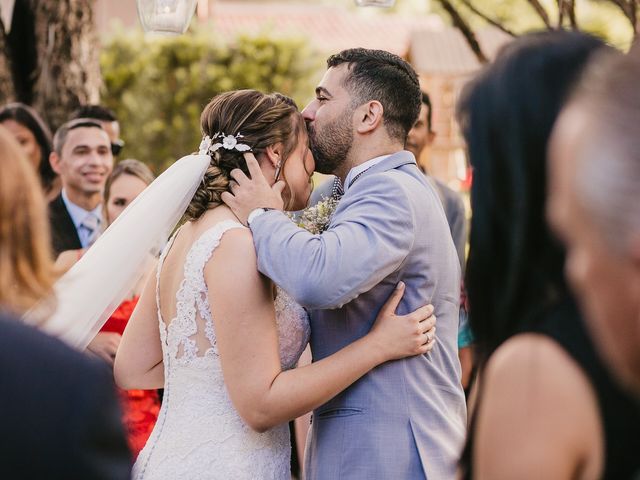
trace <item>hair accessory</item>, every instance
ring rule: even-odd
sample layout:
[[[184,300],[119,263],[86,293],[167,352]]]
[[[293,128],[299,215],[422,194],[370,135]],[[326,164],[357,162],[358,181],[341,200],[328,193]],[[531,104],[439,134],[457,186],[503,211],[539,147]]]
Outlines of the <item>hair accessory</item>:
[[[240,152],[250,151],[251,147],[248,144],[238,143],[238,139],[243,138],[243,136],[239,133],[234,136],[232,135],[225,135],[224,132],[217,132],[212,138],[207,135],[203,136],[202,142],[199,147],[199,154],[210,155],[222,147],[228,150],[236,150]],[[221,139],[216,143],[212,142],[217,139]]]

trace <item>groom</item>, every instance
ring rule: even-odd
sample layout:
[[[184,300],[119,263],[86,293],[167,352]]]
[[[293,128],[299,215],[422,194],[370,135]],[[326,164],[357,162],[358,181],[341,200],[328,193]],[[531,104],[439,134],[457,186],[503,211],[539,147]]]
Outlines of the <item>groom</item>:
[[[417,118],[420,107],[420,90],[416,73],[404,60],[385,51],[350,49],[328,58],[328,69],[316,90],[316,99],[303,110],[317,172],[335,174],[344,184],[344,193],[326,232],[315,236],[297,227],[281,211],[280,187],[271,188],[262,176],[249,180],[235,172],[239,183],[224,198],[240,219],[251,227],[258,257],[258,269],[311,311],[313,361],[321,360],[367,333],[386,299],[400,279],[406,283],[406,293],[397,313],[405,314],[428,302],[434,305],[437,318],[437,345],[430,354],[387,363],[374,369],[341,394],[314,411],[310,442],[307,450],[306,471],[307,479],[453,479],[465,432],[465,400],[460,381],[460,366],[457,356],[457,337],[460,266],[438,195],[422,175],[412,154],[403,150],[407,134]]]

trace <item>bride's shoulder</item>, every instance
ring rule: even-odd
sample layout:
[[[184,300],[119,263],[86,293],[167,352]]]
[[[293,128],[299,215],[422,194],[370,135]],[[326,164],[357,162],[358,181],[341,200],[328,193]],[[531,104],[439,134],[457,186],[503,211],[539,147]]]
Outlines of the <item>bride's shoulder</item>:
[[[214,242],[215,250],[220,253],[216,257],[224,259],[225,263],[242,261],[247,260],[255,262],[255,249],[253,241],[253,237],[250,229],[245,227],[237,221],[227,220],[223,220],[210,226],[204,231],[204,235],[211,237],[210,240]]]

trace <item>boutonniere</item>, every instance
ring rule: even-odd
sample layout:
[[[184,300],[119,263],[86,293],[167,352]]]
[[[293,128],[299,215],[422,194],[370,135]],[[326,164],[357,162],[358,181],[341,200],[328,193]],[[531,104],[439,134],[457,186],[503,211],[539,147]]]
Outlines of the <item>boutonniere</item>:
[[[296,222],[298,226],[307,230],[313,234],[320,234],[327,230],[338,204],[338,201],[332,197],[326,197],[321,201],[316,204],[316,205],[309,207],[302,211]]]

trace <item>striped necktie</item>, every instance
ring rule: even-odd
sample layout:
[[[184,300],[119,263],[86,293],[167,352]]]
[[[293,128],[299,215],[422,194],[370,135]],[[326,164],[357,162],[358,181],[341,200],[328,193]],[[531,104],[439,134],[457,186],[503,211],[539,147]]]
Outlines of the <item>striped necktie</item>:
[[[81,225],[88,233],[86,236],[86,243],[85,247],[90,247],[97,239],[100,233],[100,220],[94,213],[89,213],[82,222]]]
[[[335,200],[339,201],[344,194],[344,191],[341,180],[340,181],[339,177],[335,176],[334,179],[331,192],[331,197]]]

